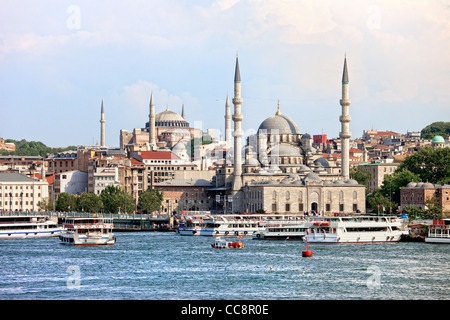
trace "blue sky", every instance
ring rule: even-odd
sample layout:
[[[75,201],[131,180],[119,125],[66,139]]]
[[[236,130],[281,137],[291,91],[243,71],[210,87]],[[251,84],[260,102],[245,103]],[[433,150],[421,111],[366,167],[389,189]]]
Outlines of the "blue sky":
[[[338,137],[343,60],[346,52],[348,61],[351,105],[350,109],[352,138],[361,137],[364,130],[418,131],[434,121],[450,121],[450,1],[362,0],[288,0],[237,0],[83,1],[3,1],[0,12],[0,137],[41,141],[50,146],[91,145],[99,140],[100,105],[103,97],[106,116],[106,144],[111,147],[119,146],[119,130],[143,127],[148,118],[149,93],[153,91],[157,113],[168,108],[179,113],[184,102],[187,120],[192,124],[201,123],[202,129],[224,130],[224,109],[227,92],[232,99],[236,51],[239,55],[242,84],[243,110],[243,128],[248,133],[256,129],[264,119],[275,114],[279,99],[281,112],[294,120],[303,133],[317,134],[326,133],[330,138]]]

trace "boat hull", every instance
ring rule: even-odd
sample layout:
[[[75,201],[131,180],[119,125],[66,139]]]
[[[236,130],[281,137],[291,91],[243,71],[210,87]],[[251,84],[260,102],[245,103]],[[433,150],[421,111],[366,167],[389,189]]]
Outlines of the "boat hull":
[[[35,229],[32,229],[28,230],[14,231],[10,230],[10,231],[6,230],[1,232],[0,235],[0,240],[3,239],[23,239],[42,238],[46,238],[57,237],[60,235],[61,231],[60,229],[48,229],[40,231],[36,231]]]
[[[403,232],[394,232],[390,233],[372,233],[348,234],[341,234],[343,235],[335,234],[317,234],[311,233],[309,237],[309,242],[312,243],[371,243],[394,242],[398,242],[400,239]]]
[[[302,234],[269,234],[261,232],[258,232],[253,234],[252,239],[257,240],[285,240],[283,241],[290,240],[303,240],[305,235],[304,233]]]
[[[450,244],[450,238],[443,238],[429,237],[425,237],[425,242],[427,243],[444,244]]]

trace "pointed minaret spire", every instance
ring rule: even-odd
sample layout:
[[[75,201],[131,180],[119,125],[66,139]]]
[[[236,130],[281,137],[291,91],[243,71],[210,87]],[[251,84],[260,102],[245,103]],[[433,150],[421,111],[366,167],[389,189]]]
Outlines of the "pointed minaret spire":
[[[341,160],[341,174],[344,179],[349,179],[349,140],[351,136],[351,132],[349,130],[349,124],[351,120],[349,113],[349,107],[351,102],[349,98],[349,85],[347,65],[346,55],[345,57],[344,62],[343,76],[342,79],[342,98],[340,101],[342,108],[342,113],[339,119],[341,123],[341,130],[340,134],[341,142],[341,151],[342,155]]]
[[[235,77],[234,81],[235,83],[239,82],[239,83],[241,82],[239,66],[238,58],[238,54],[236,54],[236,62],[235,73]]]
[[[149,124],[149,143],[151,148],[155,146],[156,146],[155,131],[155,105],[153,99],[153,91],[151,91],[150,103]]]
[[[232,211],[234,212],[243,211],[243,205],[241,196],[242,194],[241,188],[243,183],[242,178],[242,141],[243,133],[241,123],[243,119],[243,115],[241,113],[241,106],[243,101],[241,97],[241,82],[239,66],[238,57],[236,57],[236,63],[234,83],[234,96],[233,100],[234,108],[234,112],[232,119],[234,122],[234,172],[232,188],[233,201],[232,204]]]
[[[101,108],[101,117],[100,121],[101,125],[101,136],[100,138],[101,146],[104,147],[106,146],[105,139],[105,121],[106,123],[104,112],[103,98],[102,97]]]
[[[348,75],[347,64],[346,55],[345,53],[344,64],[343,75],[342,80],[342,84],[347,84],[349,83],[349,79]]]
[[[185,118],[185,114],[184,103],[183,101],[182,107],[182,111],[181,115],[184,120]]]

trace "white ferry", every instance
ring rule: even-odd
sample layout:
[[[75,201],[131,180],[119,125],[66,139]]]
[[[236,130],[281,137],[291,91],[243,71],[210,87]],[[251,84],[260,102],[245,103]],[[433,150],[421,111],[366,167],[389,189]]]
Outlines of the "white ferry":
[[[346,217],[317,217],[309,219],[307,224],[309,233],[308,239],[310,243],[364,243],[387,242],[398,242],[403,234],[409,234],[408,230],[402,228],[402,221],[396,217],[390,216],[348,216]]]
[[[307,229],[305,221],[302,216],[302,219],[289,220],[276,223],[271,222],[265,223],[265,227],[263,230],[257,231],[252,235],[252,239],[257,240],[302,240],[306,234]]]
[[[291,221],[295,219],[303,219],[303,215],[264,214],[225,214],[221,215],[209,215],[188,217],[190,216],[184,216],[184,223],[182,222],[176,231],[181,235],[192,236],[215,236],[219,237],[228,236],[251,236],[256,232],[264,230],[266,227],[266,223],[272,222],[275,223],[283,223],[283,221]]]
[[[60,235],[61,229],[56,222],[52,221],[48,216],[42,215],[37,216],[35,215],[24,216],[20,215],[13,215],[9,216],[0,216],[0,239],[14,239],[37,238],[56,237]]]
[[[433,224],[429,226],[428,236],[426,237],[425,238],[425,242],[429,243],[450,244],[450,219],[442,219],[440,220],[433,220]]]
[[[112,231],[113,227],[114,228],[112,219],[100,218],[67,218],[63,225],[63,229],[59,238],[63,244],[76,245],[115,245],[116,239]]]

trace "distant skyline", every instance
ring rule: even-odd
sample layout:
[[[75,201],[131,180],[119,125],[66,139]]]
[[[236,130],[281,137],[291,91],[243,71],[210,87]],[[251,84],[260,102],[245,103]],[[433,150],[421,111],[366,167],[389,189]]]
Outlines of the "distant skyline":
[[[153,90],[156,113],[169,109],[180,113],[184,102],[186,120],[193,126],[201,124],[201,130],[216,129],[224,135],[224,118],[226,95],[232,99],[235,59],[238,52],[242,84],[242,125],[246,136],[257,129],[263,120],[275,114],[279,99],[281,112],[295,121],[302,133],[327,134],[329,138],[338,138],[343,61],[347,54],[351,102],[350,109],[352,139],[362,136],[363,130],[418,131],[435,121],[450,121],[450,1],[362,0],[320,0],[312,1],[290,0],[208,0],[120,1],[115,0],[83,1],[8,1],[3,1],[0,13],[0,138],[40,141],[51,147],[100,144],[100,114],[102,98],[105,110],[106,146],[118,147],[120,129],[143,128],[148,120],[150,95]]]

